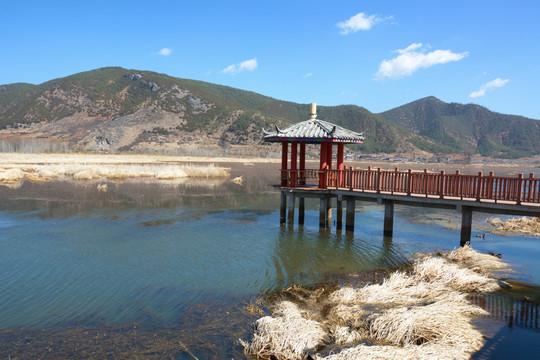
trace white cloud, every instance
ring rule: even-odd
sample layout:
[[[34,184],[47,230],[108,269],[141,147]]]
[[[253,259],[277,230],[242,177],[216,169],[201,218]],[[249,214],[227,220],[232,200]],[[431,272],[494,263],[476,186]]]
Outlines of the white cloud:
[[[254,58],[242,62],[237,64],[233,64],[228,66],[223,70],[221,71],[224,73],[228,73],[235,74],[242,71],[254,71],[258,66],[257,60],[258,59]]]
[[[377,23],[385,20],[385,18],[378,17],[377,15],[371,15],[369,16],[362,12],[353,16],[349,19],[345,21],[335,24],[342,29],[341,34],[345,35],[356,32],[360,30],[368,30],[372,27]],[[392,18],[391,16],[387,18]]]
[[[423,44],[421,43],[414,43],[410,45],[407,48],[403,49],[399,49],[394,52],[396,52],[400,54],[403,54],[423,47]]]
[[[396,50],[399,55],[391,60],[384,60],[380,63],[376,78],[380,79],[389,78],[398,78],[410,75],[414,72],[422,68],[428,68],[435,65],[454,61],[458,61],[464,58],[468,55],[468,52],[456,53],[449,50],[436,50],[426,53],[423,51],[424,45],[421,43],[413,43],[404,49]]]
[[[155,53],[158,55],[167,56],[169,56],[172,52],[173,50],[169,48],[164,48]]]
[[[307,73],[302,77],[307,78],[313,76],[313,72],[308,72],[310,73]]]
[[[510,79],[503,79],[497,78],[481,86],[479,90],[473,92],[468,96],[472,98],[480,97],[485,95],[486,91],[491,90],[502,87],[508,83]]]

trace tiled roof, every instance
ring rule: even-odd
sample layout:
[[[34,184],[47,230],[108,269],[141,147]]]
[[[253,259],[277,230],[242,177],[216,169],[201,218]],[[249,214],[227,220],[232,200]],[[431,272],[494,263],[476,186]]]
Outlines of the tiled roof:
[[[276,125],[276,130],[273,132],[268,132],[263,129],[264,135],[264,141],[269,142],[295,141],[311,143],[332,142],[355,143],[362,143],[364,139],[363,133],[359,133],[348,130],[340,126],[324,121],[316,119],[311,119],[290,126],[284,129],[279,129]]]

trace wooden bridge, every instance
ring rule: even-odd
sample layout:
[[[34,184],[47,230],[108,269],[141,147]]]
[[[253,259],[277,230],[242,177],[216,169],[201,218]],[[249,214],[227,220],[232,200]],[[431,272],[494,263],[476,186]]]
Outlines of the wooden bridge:
[[[356,169],[344,166],[342,170],[330,169],[327,165],[326,169],[281,170],[281,212],[280,223],[293,223],[297,197],[299,199],[298,210],[298,222],[304,224],[304,198],[320,198],[320,227],[329,227],[332,222],[332,199],[336,197],[336,226],[339,231],[343,228],[343,201],[346,201],[346,222],[345,227],[347,231],[354,231],[355,201],[374,201],[385,206],[384,229],[384,236],[392,236],[394,204],[458,210],[462,213],[461,235],[460,244],[463,245],[471,239],[472,212],[478,212],[527,216],[540,216],[540,180],[531,173],[527,176],[520,174],[515,177],[497,176],[491,171],[487,176],[480,172],[476,175],[463,174],[458,170],[454,173],[407,170],[401,172],[397,167],[393,170],[385,170],[378,168]]]
[[[298,223],[304,224],[305,198],[320,198],[320,227],[330,227],[332,215],[332,199],[336,198],[337,227],[340,231],[343,226],[343,201],[346,201],[346,231],[354,231],[355,200],[374,201],[385,206],[384,229],[384,236],[392,236],[394,204],[450,209],[462,212],[461,237],[461,246],[471,240],[472,212],[533,216],[540,216],[540,178],[536,178],[532,173],[525,177],[522,173],[516,177],[495,176],[491,171],[487,176],[481,172],[476,175],[461,174],[459,170],[454,173],[419,171],[408,171],[373,169],[355,169],[344,165],[344,144],[361,144],[364,140],[363,133],[349,130],[335,124],[317,119],[316,104],[311,104],[309,120],[294,124],[284,129],[280,129],[276,126],[274,131],[264,131],[264,141],[282,143],[281,180],[281,201],[280,222],[294,224],[296,201],[298,197]],[[320,146],[320,165],[318,169],[305,169],[307,144]],[[331,167],[335,154],[336,166]],[[332,149],[337,146],[337,153]]]

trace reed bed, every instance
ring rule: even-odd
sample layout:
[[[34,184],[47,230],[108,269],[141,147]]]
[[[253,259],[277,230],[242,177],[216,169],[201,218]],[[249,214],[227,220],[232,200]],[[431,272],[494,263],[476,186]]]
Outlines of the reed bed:
[[[461,350],[450,346],[446,346],[438,344],[428,344],[419,346],[411,345],[400,347],[396,346],[376,345],[360,345],[346,349],[337,354],[330,355],[323,358],[327,360],[350,360],[354,359],[365,360],[386,360],[390,359],[409,360],[439,360],[443,359],[466,360],[470,358],[469,354],[464,354]],[[322,359],[321,357],[316,357],[317,360]]]
[[[463,267],[439,257],[428,257],[421,260],[414,265],[414,279],[436,283],[444,284],[454,289],[466,292],[493,292],[500,288],[496,279],[480,274],[469,268]]]
[[[392,274],[380,284],[371,284],[360,288],[344,287],[334,291],[316,303],[298,297],[291,301],[277,301],[271,317],[267,316],[257,321],[255,334],[251,343],[242,341],[245,353],[264,359],[300,359],[317,350],[327,342],[333,343],[337,348],[331,351],[336,353],[323,357],[319,354],[314,355],[316,359],[340,360],[341,359],[467,359],[483,346],[483,336],[472,324],[472,318],[488,315],[483,309],[468,300],[467,294],[471,292],[490,292],[500,289],[491,271],[508,267],[497,258],[492,259],[468,247],[443,254],[438,253],[424,256],[416,260],[409,272],[398,271]]]
[[[482,335],[478,330],[474,329],[469,320],[469,315],[487,315],[487,312],[477,306],[462,300],[449,299],[434,302],[430,304],[407,307],[399,307],[386,310],[372,315],[368,318],[370,335],[373,339],[390,343],[394,345],[418,345],[436,342],[440,344],[468,349],[474,351],[480,350],[482,343]]]
[[[484,254],[477,252],[470,247],[470,245],[466,245],[464,246],[452,251],[445,255],[446,259],[463,264],[472,269],[481,273],[488,274],[494,271],[499,271],[508,268],[508,264],[501,261],[498,257],[488,254]],[[540,227],[540,220],[539,225]]]
[[[442,283],[438,282],[434,282],[422,281],[414,277],[403,272],[395,272],[381,284],[369,285],[360,289],[356,289],[349,287],[345,287],[333,293],[330,297],[332,301],[342,304],[358,304],[386,306],[409,305],[415,304],[421,302],[438,300],[449,296],[451,289]]]
[[[521,217],[517,218],[513,218],[503,221],[499,218],[492,218],[485,220],[490,224],[497,227],[497,230],[502,231],[517,232],[529,235],[540,236],[540,217]]]
[[[315,321],[307,319],[297,305],[288,301],[284,301],[279,303],[274,311],[273,316],[266,316],[259,319],[255,325],[255,333],[251,343],[241,341],[246,353],[254,355],[261,359],[300,359],[308,351],[314,350],[323,344],[327,335],[321,324]]]
[[[216,166],[213,164],[184,164],[180,165],[164,164],[119,164],[85,163],[77,164],[75,163],[59,164],[36,164],[13,167],[11,168],[0,168],[0,183],[11,183],[23,180],[27,180],[36,182],[45,181],[53,179],[70,180],[94,180],[99,179],[118,180],[144,178],[160,180],[172,180],[186,178],[227,178],[230,174],[230,169]]]

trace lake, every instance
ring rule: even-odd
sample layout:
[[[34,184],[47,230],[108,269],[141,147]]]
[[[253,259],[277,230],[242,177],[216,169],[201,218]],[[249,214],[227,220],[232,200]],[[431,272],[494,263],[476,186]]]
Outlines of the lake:
[[[135,357],[189,359],[194,355],[201,359],[244,359],[238,338],[248,339],[252,331],[251,324],[259,317],[246,313],[245,306],[260,294],[271,294],[293,283],[307,285],[325,282],[341,282],[358,273],[375,273],[409,264],[412,253],[452,249],[459,246],[460,212],[395,206],[394,238],[382,238],[384,206],[359,203],[355,219],[356,229],[354,235],[318,229],[318,201],[307,199],[305,226],[279,226],[279,191],[271,186],[279,182],[278,164],[219,164],[231,167],[231,178],[243,175],[242,186],[226,180],[190,180],[186,182],[68,182],[52,181],[39,184],[27,182],[8,187],[0,185],[0,358]],[[499,253],[515,272],[508,276],[523,285],[519,289],[479,302],[493,309],[493,315],[478,322],[487,337],[485,348],[474,356],[479,359],[501,359],[522,354],[524,358],[536,351],[540,335],[538,324],[538,304],[540,300],[540,238],[531,236],[505,236],[488,233],[492,226],[484,222],[489,215],[474,213],[472,245],[477,251]],[[486,233],[485,239],[474,237]]]

